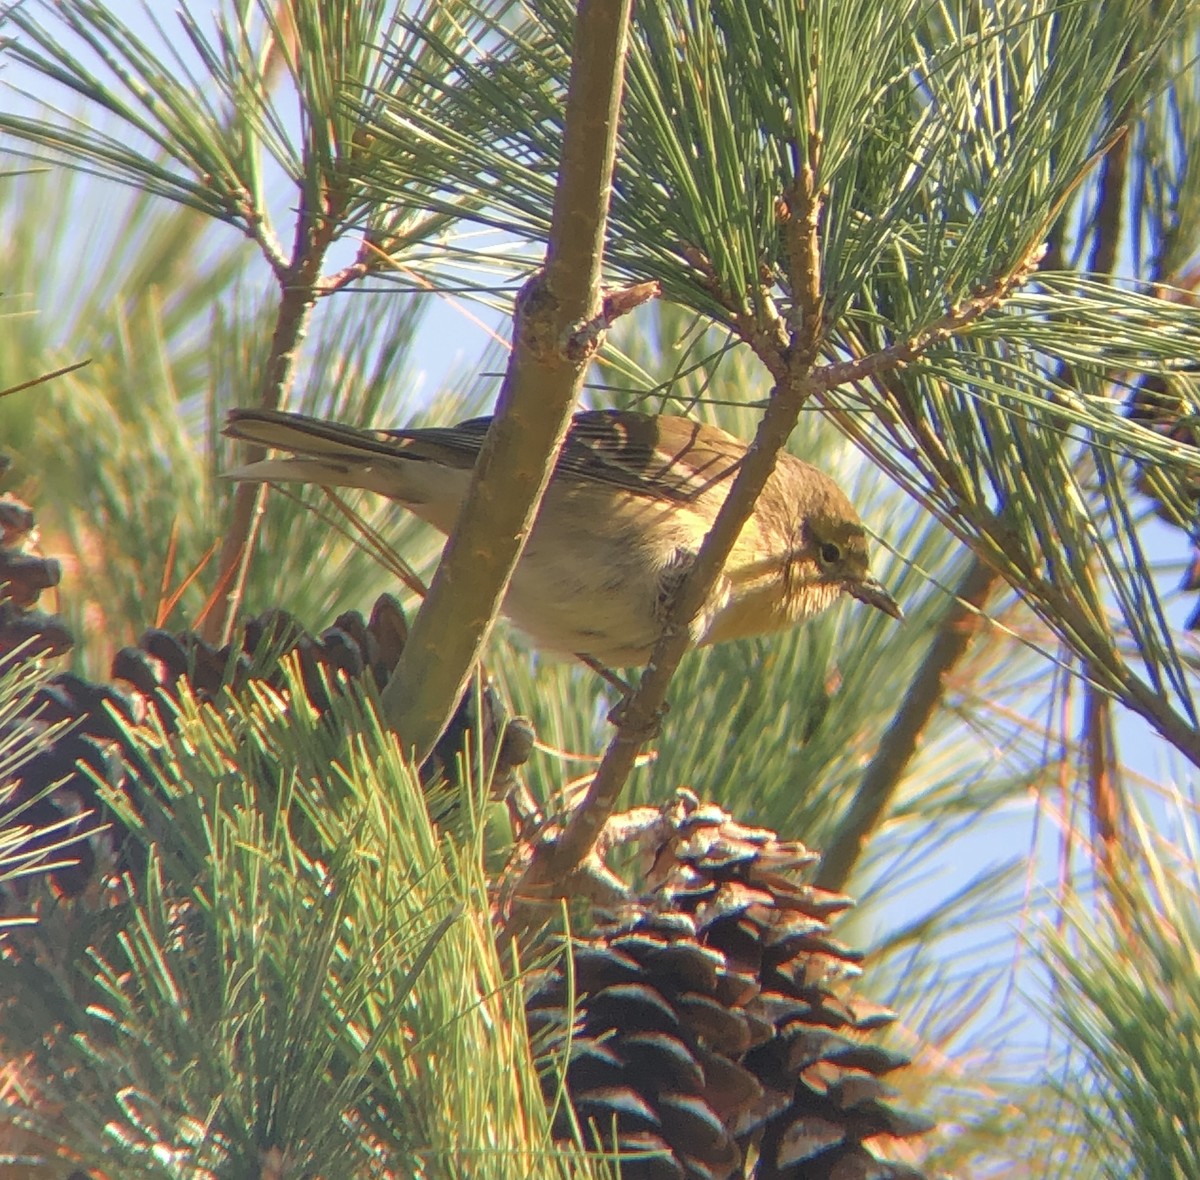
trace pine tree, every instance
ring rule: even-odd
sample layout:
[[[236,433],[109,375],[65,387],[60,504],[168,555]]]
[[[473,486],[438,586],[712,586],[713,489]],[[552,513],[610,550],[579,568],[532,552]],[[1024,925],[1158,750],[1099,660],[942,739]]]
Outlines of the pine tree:
[[[46,0],[5,14],[13,78],[46,107],[0,102],[6,144],[38,161],[0,178],[5,331],[0,387],[57,376],[0,400],[7,487],[37,511],[41,560],[63,559],[56,609],[77,642],[69,655],[19,650],[0,685],[0,766],[20,798],[73,799],[108,826],[47,875],[9,885],[8,911],[38,918],[7,936],[0,1038],[11,1067],[6,1152],[29,1176],[517,1176],[610,1174],[615,1143],[627,1175],[856,1175],[876,1157],[930,1174],[1193,1174],[1186,1112],[1173,1107],[1194,1069],[1194,820],[1182,805],[1163,847],[1161,798],[1119,760],[1117,738],[1200,763],[1190,602],[1163,601],[1181,564],[1194,591],[1196,354],[1196,12],[1184,0],[943,4],[724,0],[708,5],[619,3],[295,0],[199,6],[137,26],[109,5]],[[476,662],[524,521],[579,389],[590,403],[693,413],[758,442],[711,544],[743,521],[780,444],[835,475],[890,555],[875,570],[905,604],[904,625],[841,606],[788,635],[687,654],[667,642],[612,730],[613,689],[584,667],[543,662],[501,628]],[[416,375],[431,295],[504,326],[504,405],[536,427],[497,432],[492,456],[450,578],[434,580],[442,540],[385,501],[229,487],[219,420],[230,405],[284,406],[352,422],[446,422],[494,408],[496,386],[473,372],[430,395]],[[1031,1060],[1005,1048],[1006,986],[1057,980],[1062,1025]],[[385,661],[366,615],[381,593],[403,591],[410,627]],[[854,974],[854,944],[871,948],[853,1000],[804,992],[818,968]],[[930,869],[994,842],[1002,847],[944,891],[928,884]],[[104,751],[38,781],[72,736]],[[685,1046],[669,1085],[647,1036]],[[288,637],[243,622],[280,609],[296,622]],[[649,1004],[677,1033],[626,1027]],[[754,1008],[789,978],[788,1008]],[[122,692],[83,706],[116,672]],[[1040,933],[1067,913],[1076,937]]]

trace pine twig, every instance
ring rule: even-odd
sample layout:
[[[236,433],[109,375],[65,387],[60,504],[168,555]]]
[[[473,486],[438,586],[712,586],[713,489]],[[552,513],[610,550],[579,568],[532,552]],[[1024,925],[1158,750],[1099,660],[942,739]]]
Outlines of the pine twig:
[[[1110,699],[1089,682],[1085,686],[1083,728],[1081,743],[1086,756],[1088,799],[1092,822],[1092,849],[1100,867],[1110,881],[1120,862],[1123,793],[1121,788]]]
[[[817,171],[810,161],[783,202],[781,217],[790,266],[806,268],[789,276],[796,304],[790,333],[764,294],[756,317],[741,311],[736,301],[714,288],[739,332],[777,380],[755,439],[675,601],[662,636],[636,692],[625,707],[621,722],[585,798],[558,840],[541,845],[516,892],[523,898],[542,897],[553,882],[567,882],[603,829],[642,745],[655,734],[670,680],[688,645],[690,624],[716,580],[808,397],[852,381],[874,378],[911,362],[1001,303],[1026,281],[1041,257],[1041,245],[1030,249],[1017,265],[911,337],[868,356],[813,368],[824,334],[819,245],[820,195],[812,180]],[[819,159],[820,142],[814,135],[810,149]]]
[[[91,363],[91,358],[76,362],[42,374],[15,385],[0,390],[0,397],[4,397],[14,393],[22,391],[83,368]]]
[[[311,209],[310,199],[303,200],[297,218],[292,261],[279,276],[281,295],[271,342],[259,387],[258,406],[274,410],[281,405],[294,379],[299,348],[307,333],[312,311],[320,291],[321,266],[336,233],[342,199],[326,193],[320,211]],[[231,516],[217,564],[216,585],[224,588],[200,628],[205,641],[221,644],[229,641],[245,589],[254,542],[262,519],[267,493],[266,484],[239,483],[235,490]],[[265,448],[247,446],[243,460],[250,464],[266,457]]]
[[[972,322],[1000,305],[1025,283],[1038,268],[1044,249],[1040,244],[1028,252],[1018,265],[977,291],[971,298],[956,306],[912,336],[861,358],[825,365],[814,370],[811,380],[817,390],[826,391],[841,385],[875,377],[887,371],[903,367],[938,345],[948,340]]]
[[[1093,224],[1094,236],[1087,269],[1093,273],[1112,274],[1116,265],[1122,230],[1126,187],[1131,150],[1130,134],[1126,132],[1114,139],[1101,164],[1097,185],[1099,194]]]

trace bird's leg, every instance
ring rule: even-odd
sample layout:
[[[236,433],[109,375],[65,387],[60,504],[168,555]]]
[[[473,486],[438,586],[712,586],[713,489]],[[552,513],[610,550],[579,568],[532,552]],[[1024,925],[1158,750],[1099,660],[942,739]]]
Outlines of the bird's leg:
[[[635,686],[586,653],[575,653],[577,658],[621,693],[621,698],[610,710],[607,718],[615,727],[621,725],[625,710],[635,691]],[[669,710],[669,704],[664,703],[659,711],[655,721],[655,732],[653,736],[657,736],[658,730],[662,719]]]
[[[618,690],[624,699],[632,696],[635,687],[603,664],[586,653],[575,653],[575,657],[596,673],[610,685]]]

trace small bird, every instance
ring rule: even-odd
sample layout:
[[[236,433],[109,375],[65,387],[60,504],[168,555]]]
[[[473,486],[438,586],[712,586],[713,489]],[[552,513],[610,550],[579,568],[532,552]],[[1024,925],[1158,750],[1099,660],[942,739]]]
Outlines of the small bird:
[[[657,416],[623,409],[577,412],[503,604],[503,612],[541,650],[615,668],[646,664],[659,637],[675,590],[690,567],[746,453],[747,445],[719,428],[680,416]],[[849,499],[826,473],[783,452],[708,599],[692,625],[692,641],[701,646],[780,631],[819,613],[844,591],[898,619],[903,616],[893,596],[869,573],[866,531]],[[364,488],[391,498],[445,534],[453,530],[490,418],[475,418],[450,427],[370,431],[280,410],[235,409],[227,416],[224,435],[290,453],[226,472],[231,479]]]

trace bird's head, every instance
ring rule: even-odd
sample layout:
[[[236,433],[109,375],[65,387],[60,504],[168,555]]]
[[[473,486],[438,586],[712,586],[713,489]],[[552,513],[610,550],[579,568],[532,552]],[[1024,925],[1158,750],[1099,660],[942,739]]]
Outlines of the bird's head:
[[[855,515],[852,519],[844,515],[835,516],[818,514],[806,520],[805,547],[817,564],[820,582],[834,589],[843,591],[899,620],[904,617],[900,606],[884,586],[870,572],[866,531]]]

